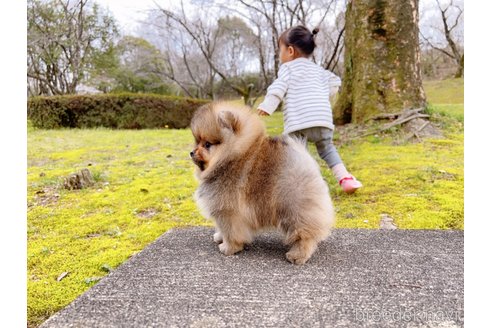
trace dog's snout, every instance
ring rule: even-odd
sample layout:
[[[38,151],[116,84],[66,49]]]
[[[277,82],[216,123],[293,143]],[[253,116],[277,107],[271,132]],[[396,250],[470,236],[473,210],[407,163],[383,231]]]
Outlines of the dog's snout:
[[[192,157],[192,159],[194,155],[194,151],[191,151],[190,153],[190,157]]]

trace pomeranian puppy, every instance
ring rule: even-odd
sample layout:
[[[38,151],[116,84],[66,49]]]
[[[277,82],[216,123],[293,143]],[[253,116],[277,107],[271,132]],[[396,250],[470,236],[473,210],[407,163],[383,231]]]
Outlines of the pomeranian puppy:
[[[223,255],[231,255],[242,250],[244,245],[252,242],[256,233],[269,228],[279,229],[285,236],[285,243],[291,246],[285,257],[294,264],[304,264],[312,255],[320,242],[328,236],[335,220],[334,211],[327,186],[322,178],[318,165],[308,152],[303,142],[286,136],[268,137],[263,123],[258,116],[246,107],[236,107],[223,102],[214,102],[198,108],[191,121],[191,128],[196,144],[190,155],[197,168],[195,174],[200,183],[195,195],[195,199],[204,216],[214,220],[217,229],[213,237]]]

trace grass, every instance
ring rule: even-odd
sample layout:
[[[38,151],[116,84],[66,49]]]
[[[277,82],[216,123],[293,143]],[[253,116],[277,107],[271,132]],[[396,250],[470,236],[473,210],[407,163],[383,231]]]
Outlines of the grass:
[[[322,174],[329,186],[337,214],[337,228],[378,228],[381,214],[389,214],[400,229],[463,229],[464,210],[463,205],[464,182],[463,169],[463,156],[464,152],[462,126],[453,119],[448,119],[455,123],[448,129],[453,132],[446,133],[446,139],[440,140],[428,139],[421,143],[411,143],[395,146],[389,137],[368,137],[364,140],[337,146],[338,150],[348,169],[364,184],[364,188],[353,195],[347,195],[342,192],[331,172],[319,157],[314,146],[309,144],[309,150],[320,166]],[[282,132],[282,114],[275,114],[266,120],[271,133]],[[443,110],[439,105],[434,105],[438,111]]]
[[[430,103],[435,104],[464,104],[464,78],[458,78],[456,79],[452,79],[432,81],[424,81],[424,87],[427,98]]]
[[[188,157],[193,141],[189,130],[162,130],[116,131],[104,129],[80,130],[38,130],[28,126],[28,255],[28,325],[34,327],[65,306],[115,268],[170,228],[191,225],[212,225],[199,214],[191,196],[198,185],[192,174],[194,167]],[[463,100],[455,89],[463,88],[462,80],[425,83],[431,112],[445,126],[445,140],[426,140],[422,143],[394,146],[388,137],[372,137],[339,146],[338,150],[347,167],[364,183],[364,188],[354,195],[346,195],[342,193],[331,173],[320,159],[312,145],[308,148],[320,165],[322,173],[330,188],[337,212],[337,227],[352,228],[378,228],[380,215],[384,213],[392,216],[399,228],[420,229],[463,229]],[[64,176],[86,167],[90,169],[96,180],[96,186],[80,191],[67,191],[59,187]],[[264,118],[270,135],[282,134],[282,114]],[[64,272],[69,272],[62,280],[57,280]]]
[[[188,130],[113,131],[103,129],[91,130],[30,130],[28,140],[28,316],[30,324],[36,325],[67,304],[107,273],[107,266],[115,268],[167,230],[177,226],[210,224],[201,217],[192,199],[192,194],[196,187],[196,183],[192,176],[192,165],[188,159],[192,141]],[[86,167],[92,171],[97,182],[95,187],[79,191],[67,191],[58,187],[64,176]],[[57,282],[57,277],[64,272],[70,272],[63,280]]]

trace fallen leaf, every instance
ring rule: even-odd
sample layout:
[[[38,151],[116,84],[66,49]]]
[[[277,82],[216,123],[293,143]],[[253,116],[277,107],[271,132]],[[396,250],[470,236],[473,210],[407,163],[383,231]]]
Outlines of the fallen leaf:
[[[70,272],[64,272],[62,273],[58,276],[57,281],[59,282],[66,277],[69,273]]]

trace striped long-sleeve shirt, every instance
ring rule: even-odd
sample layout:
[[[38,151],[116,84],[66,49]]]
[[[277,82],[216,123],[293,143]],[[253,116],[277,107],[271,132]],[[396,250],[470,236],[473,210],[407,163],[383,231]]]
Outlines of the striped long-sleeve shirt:
[[[284,133],[289,133],[303,129],[313,127],[325,127],[334,129],[331,106],[329,100],[330,90],[341,85],[341,79],[331,72],[325,69],[306,58],[302,57],[285,63],[280,66],[278,77],[268,88],[264,101],[257,107],[271,115],[276,110],[280,102],[284,99]]]

